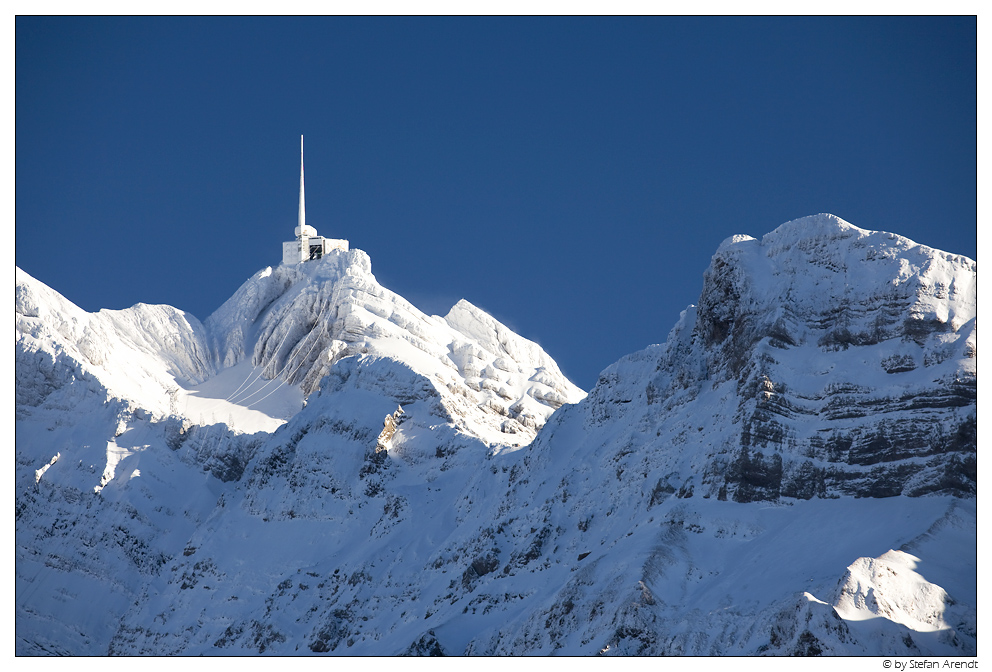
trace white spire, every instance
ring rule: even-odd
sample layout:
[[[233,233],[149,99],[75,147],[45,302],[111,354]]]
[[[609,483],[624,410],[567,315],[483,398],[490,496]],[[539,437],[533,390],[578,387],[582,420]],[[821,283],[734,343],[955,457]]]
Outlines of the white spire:
[[[304,232],[305,222],[305,204],[304,181],[303,145],[303,135],[301,135],[301,160],[300,183],[299,205],[298,224],[298,230],[301,234]]]
[[[300,183],[298,225],[295,230],[296,238],[292,241],[283,242],[283,264],[292,265],[314,259],[319,259],[332,250],[349,251],[349,241],[344,239],[331,239],[319,236],[315,228],[306,224],[305,217],[304,161],[303,152],[303,135],[301,135]]]

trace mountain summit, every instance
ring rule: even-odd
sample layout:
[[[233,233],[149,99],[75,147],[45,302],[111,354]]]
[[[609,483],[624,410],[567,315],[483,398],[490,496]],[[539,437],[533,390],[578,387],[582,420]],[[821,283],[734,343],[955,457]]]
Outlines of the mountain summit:
[[[19,342],[18,393],[39,401],[51,388],[35,380],[37,373],[61,365],[88,374],[107,387],[108,394],[138,406],[155,418],[170,415],[185,417],[198,424],[224,422],[238,431],[274,430],[302,408],[304,398],[316,391],[337,362],[353,356],[394,360],[421,377],[438,398],[442,415],[462,429],[491,443],[526,444],[555,409],[585,395],[565,378],[555,362],[538,345],[519,336],[480,309],[462,299],[444,318],[426,315],[375,280],[368,255],[360,250],[333,250],[319,260],[261,270],[243,284],[235,294],[201,324],[195,317],[167,306],[137,305],[127,310],[86,313],[17,268],[16,307]]]
[[[698,306],[689,306],[664,344],[629,356],[603,372],[586,405],[592,426],[641,425],[657,427],[653,441],[674,474],[664,482],[677,489],[701,489],[701,494],[740,502],[833,496],[881,497],[939,492],[975,494],[976,302],[975,261],[928,248],[897,235],[860,229],[828,214],[788,222],[759,240],[739,235],[723,241],[706,271]]]
[[[17,653],[22,654],[409,654],[974,655],[976,648],[975,407],[975,262],[886,233],[865,231],[827,214],[786,223],[761,239],[736,235],[718,246],[697,304],[685,309],[666,340],[606,367],[588,397],[568,382],[548,354],[464,300],[443,317],[425,315],[375,281],[361,250],[328,250],[318,260],[260,270],[205,322],[163,305],[87,314],[20,270],[17,277]]]

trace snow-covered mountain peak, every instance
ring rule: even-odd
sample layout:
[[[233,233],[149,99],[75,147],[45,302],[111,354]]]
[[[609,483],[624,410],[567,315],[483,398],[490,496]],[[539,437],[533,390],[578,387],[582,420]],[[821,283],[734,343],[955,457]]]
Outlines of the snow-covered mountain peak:
[[[528,380],[549,387],[564,395],[561,400],[573,403],[585,395],[572,384],[562,385],[561,381],[566,380],[555,361],[537,344],[520,336],[481,309],[462,299],[454,305],[443,320],[464,338],[482,347],[487,354],[482,357],[488,360],[490,355],[496,355],[489,365],[507,373],[528,374]],[[464,352],[464,346],[454,348]]]
[[[245,282],[205,323],[211,335],[213,354],[219,366],[232,367],[244,361],[259,369],[265,379],[279,379],[309,395],[340,360],[361,355],[396,360],[425,378],[440,396],[447,413],[463,429],[492,443],[525,444],[558,406],[580,400],[585,394],[564,377],[555,362],[537,344],[521,337],[469,302],[462,300],[444,318],[427,315],[375,280],[368,255],[359,249],[332,251],[319,260],[264,269]]]
[[[679,446],[665,451],[669,483],[677,489],[689,482],[670,477],[678,472],[707,494],[745,501],[831,493],[873,496],[946,490],[969,493],[974,491],[976,263],[968,258],[928,248],[898,235],[861,229],[829,214],[789,221],[760,239],[742,235],[726,240],[711,259],[698,304],[687,309],[665,343],[628,356],[605,371],[583,405],[589,421],[607,432],[618,423],[656,434],[660,444]],[[720,418],[734,419],[718,438],[709,436],[708,425]],[[679,408],[692,408],[696,417],[672,425]]]
[[[170,307],[139,304],[123,311],[85,312],[18,269],[15,299],[19,330],[27,344],[26,352],[43,351],[50,366],[63,352],[84,371],[92,371],[112,396],[126,399],[158,416],[176,414],[195,424],[224,423],[239,431],[271,431],[297,413],[337,363],[350,357],[389,358],[421,377],[439,398],[440,418],[489,443],[517,446],[527,444],[557,407],[580,400],[585,394],[565,378],[556,364],[538,345],[519,336],[480,309],[462,300],[444,317],[426,315],[403,298],[379,284],[372,273],[370,256],[358,249],[330,251],[321,259],[298,264],[267,267],[257,272],[201,324],[195,317]],[[24,374],[37,369],[38,365],[21,367]]]
[[[801,217],[791,220],[780,225],[770,232],[763,235],[761,240],[763,244],[774,244],[775,240],[785,244],[794,243],[804,239],[820,238],[835,239],[841,239],[851,237],[862,237],[875,233],[858,227],[831,213],[821,213]]]
[[[790,221],[758,240],[747,236],[735,236],[722,244],[704,275],[704,288],[699,302],[700,334],[709,345],[731,341],[734,351],[749,347],[756,339],[769,335],[782,344],[800,344],[809,340],[838,346],[875,343],[894,337],[925,339],[928,334],[955,331],[976,316],[974,260],[936,250],[894,234],[863,230],[832,215],[822,214]]]
[[[758,242],[754,237],[744,234],[733,234],[722,241],[718,247],[716,253],[717,255],[737,251],[740,247],[752,242]]]

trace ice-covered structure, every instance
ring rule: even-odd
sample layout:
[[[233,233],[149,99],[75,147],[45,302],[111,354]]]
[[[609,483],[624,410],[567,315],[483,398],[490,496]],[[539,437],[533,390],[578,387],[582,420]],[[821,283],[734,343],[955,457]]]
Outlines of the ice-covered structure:
[[[326,238],[317,234],[316,228],[305,224],[305,202],[303,152],[303,138],[301,134],[301,168],[298,225],[295,229],[295,240],[283,242],[283,264],[289,265],[320,258],[332,249],[348,250],[349,244],[348,240]]]

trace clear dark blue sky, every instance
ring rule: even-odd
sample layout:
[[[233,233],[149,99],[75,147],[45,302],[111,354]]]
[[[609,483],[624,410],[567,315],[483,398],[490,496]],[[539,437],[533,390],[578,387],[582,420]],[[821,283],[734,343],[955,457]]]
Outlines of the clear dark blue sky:
[[[738,232],[760,237],[788,219],[829,211],[863,228],[892,231],[934,247],[976,258],[976,18],[541,18],[532,19],[220,18],[16,18],[16,264],[87,310],[166,302],[204,319],[258,269],[281,262],[281,242],[292,238],[297,212],[299,134],[306,135],[307,221],[325,236],[342,237],[370,254],[377,279],[427,312],[441,314],[464,297],[544,347],[578,385],[589,390],[599,371],[623,355],[664,339],[683,308],[698,299],[703,272],[721,240]]]

